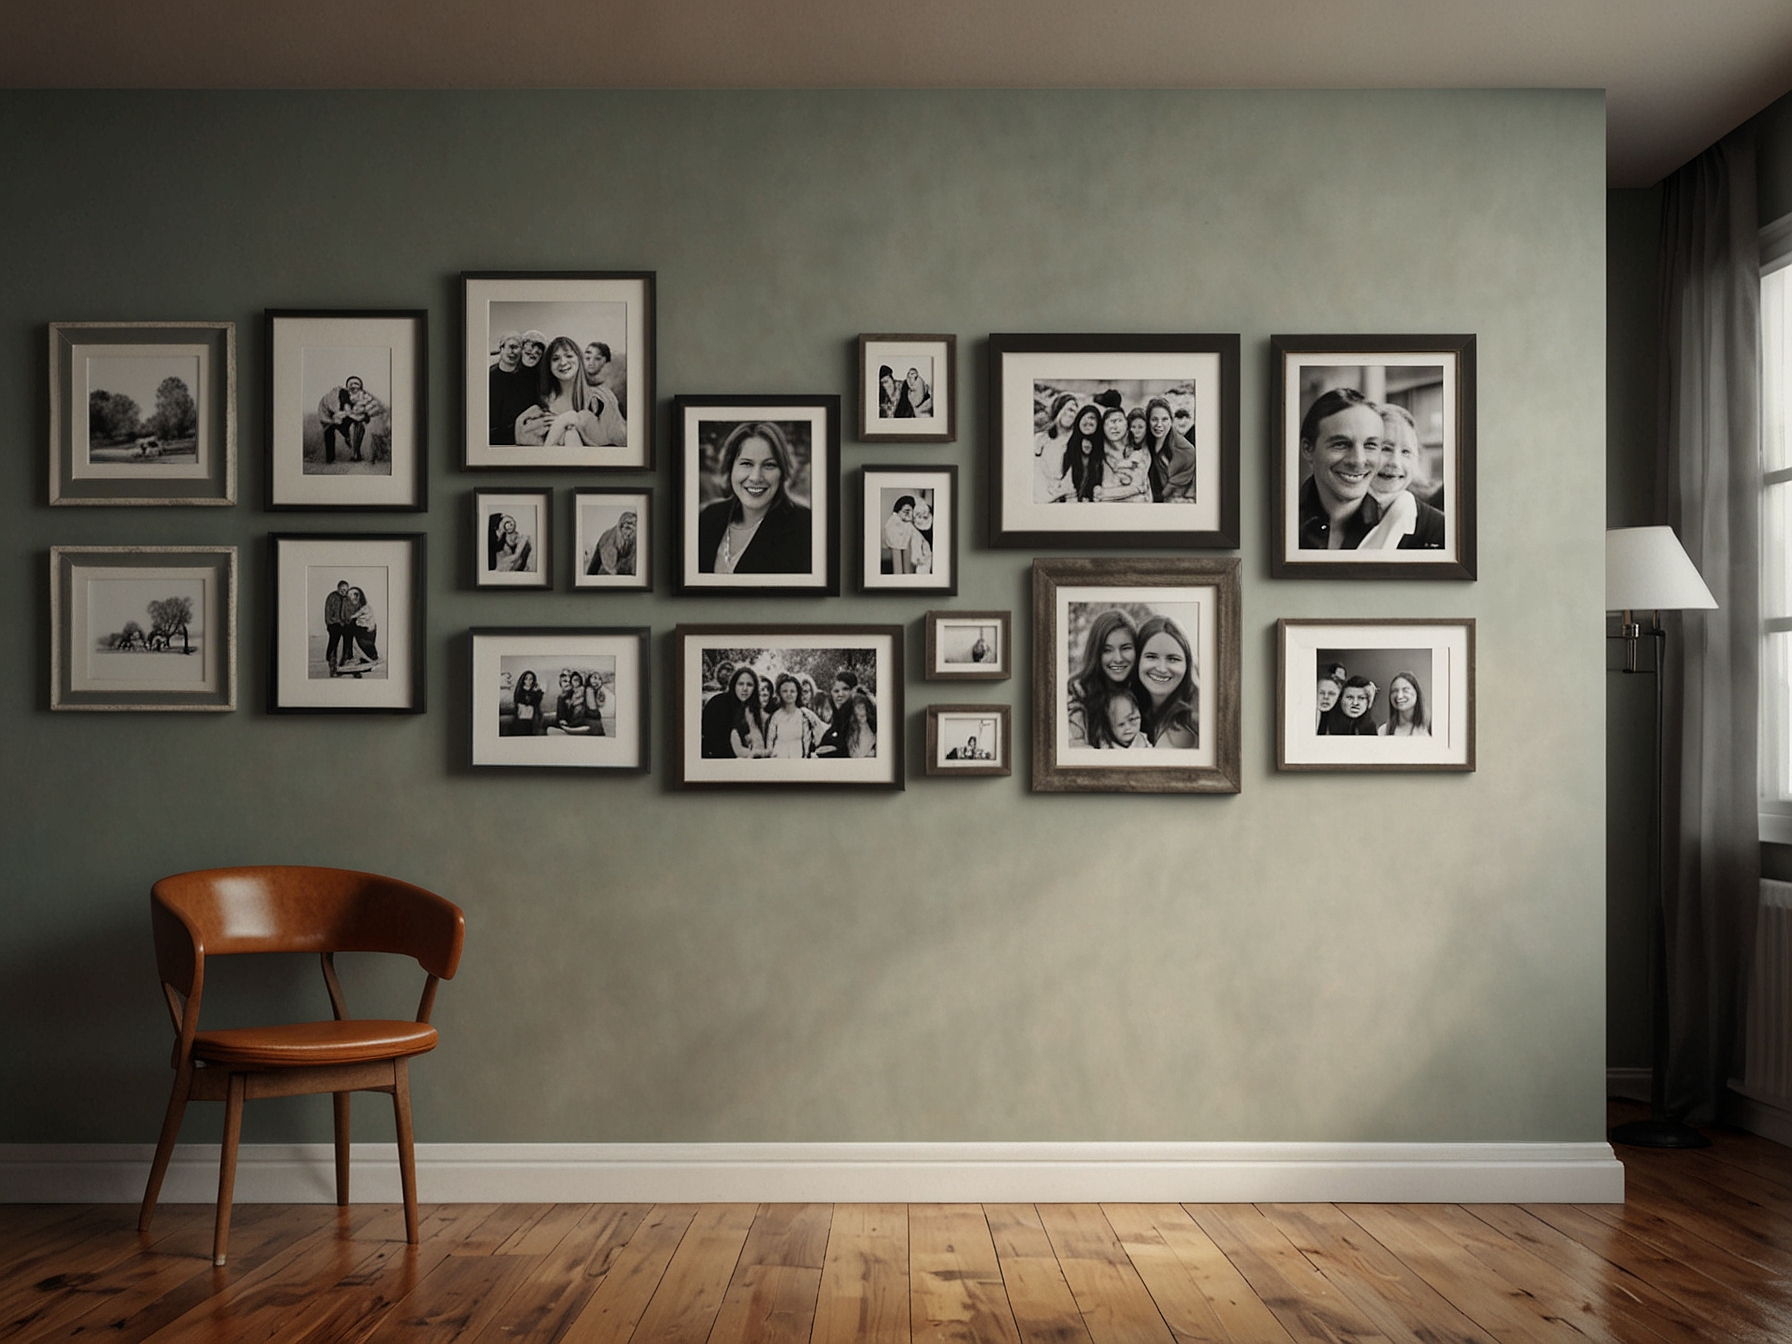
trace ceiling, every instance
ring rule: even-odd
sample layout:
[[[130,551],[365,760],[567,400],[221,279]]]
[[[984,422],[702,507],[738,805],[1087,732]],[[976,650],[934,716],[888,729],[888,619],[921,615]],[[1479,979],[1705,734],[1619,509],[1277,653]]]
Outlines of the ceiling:
[[[487,0],[65,0],[59,5],[10,0],[0,6],[0,88],[1017,87],[1225,88],[1506,87],[1605,88],[1608,92],[1608,180],[1612,186],[1648,186],[1792,88],[1792,0],[1105,0],[635,0],[572,0],[527,4]]]

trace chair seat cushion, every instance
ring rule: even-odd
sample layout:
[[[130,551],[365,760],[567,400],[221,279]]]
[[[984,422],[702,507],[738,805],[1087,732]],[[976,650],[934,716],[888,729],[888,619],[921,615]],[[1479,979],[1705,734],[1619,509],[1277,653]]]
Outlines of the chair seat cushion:
[[[194,1038],[193,1057],[214,1064],[269,1067],[353,1063],[409,1056],[432,1050],[438,1041],[436,1028],[416,1021],[352,1019],[197,1032]]]

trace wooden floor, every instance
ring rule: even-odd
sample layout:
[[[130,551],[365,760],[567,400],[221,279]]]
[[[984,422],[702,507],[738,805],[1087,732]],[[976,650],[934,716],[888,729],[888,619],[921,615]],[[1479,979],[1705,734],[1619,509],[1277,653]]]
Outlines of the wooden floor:
[[[1647,1153],[1622,1148],[1630,1191],[1626,1206],[1280,1205],[445,1205],[426,1207],[421,1247],[407,1248],[394,1207],[244,1206],[236,1211],[228,1269],[209,1266],[210,1208],[165,1206],[150,1237],[135,1234],[135,1209],[113,1206],[0,1206],[0,1339],[247,1342],[490,1341],[1005,1341],[1012,1344],[1203,1341],[1780,1341],[1792,1340],[1792,1151],[1746,1134],[1719,1131],[1709,1152]]]

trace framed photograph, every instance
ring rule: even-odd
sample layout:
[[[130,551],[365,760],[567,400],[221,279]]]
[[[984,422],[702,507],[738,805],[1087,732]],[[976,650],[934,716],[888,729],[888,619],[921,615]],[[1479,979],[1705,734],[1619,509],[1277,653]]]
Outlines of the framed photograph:
[[[840,398],[827,396],[684,396],[674,399],[672,419],[678,465],[678,593],[839,595]]]
[[[474,534],[477,539],[475,558],[475,586],[483,588],[551,588],[553,493],[551,489],[524,491],[473,491]]]
[[[991,545],[1008,547],[1237,548],[1239,532],[1239,339],[1238,335],[994,335],[990,336]]]
[[[579,489],[573,493],[573,588],[580,589],[652,590],[653,513],[651,489]]]
[[[951,596],[957,593],[957,466],[928,467],[870,466],[862,468],[862,497],[860,564],[862,593],[923,591]]]
[[[675,760],[679,788],[790,787],[903,789],[904,783],[903,632],[901,626],[789,625],[700,625],[675,628],[676,667]]]
[[[956,336],[945,335],[861,335],[858,339],[859,389],[859,438],[863,441],[948,443],[956,441]]]
[[[50,425],[49,503],[53,505],[231,505],[235,503],[236,457],[234,323],[226,322],[51,323],[49,329]]]
[[[1034,791],[1091,791],[1238,793],[1240,786],[1240,579],[1237,559],[1044,559],[1034,561],[1034,706],[1032,784]]]
[[[1007,611],[972,611],[936,610],[925,613],[925,677],[929,680],[995,681],[1008,679],[1012,674],[1011,643],[1011,613]]]
[[[357,712],[422,713],[425,707],[425,536],[421,533],[389,534],[271,534],[273,614],[268,706],[270,712],[352,713]]]
[[[641,627],[598,629],[475,629],[471,631],[471,761],[474,766],[595,768],[644,773],[649,770],[649,629]]]
[[[1371,620],[1279,620],[1277,763],[1281,770],[1420,771],[1473,772],[1475,765],[1474,619],[1412,619]]]
[[[231,546],[68,546],[51,548],[51,710],[231,711],[236,708],[237,680],[236,645],[237,548]]]
[[[267,310],[266,317],[267,379],[267,508],[271,510],[351,510],[426,511],[427,315],[426,310]]]
[[[1011,708],[1006,705],[951,704],[926,707],[926,754],[925,773],[930,776],[1009,776],[1011,772]]]
[[[1272,335],[1275,486],[1271,573],[1276,577],[1367,579],[1475,579],[1475,519],[1475,338],[1471,335],[1363,336],[1298,336]]]
[[[464,464],[467,468],[585,468],[642,471],[654,466],[651,436],[655,404],[655,272],[573,272],[569,273],[463,273],[466,433]]]

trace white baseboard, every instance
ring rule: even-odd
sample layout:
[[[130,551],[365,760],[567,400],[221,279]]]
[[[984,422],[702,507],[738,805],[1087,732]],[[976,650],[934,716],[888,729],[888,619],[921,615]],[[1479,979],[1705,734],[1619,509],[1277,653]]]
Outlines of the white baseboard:
[[[1651,1101],[1653,1070],[1648,1068],[1607,1068],[1607,1097],[1638,1101],[1646,1103]]]
[[[426,1202],[1528,1202],[1622,1203],[1625,1175],[1609,1144],[1603,1143],[1197,1143],[430,1144],[416,1147],[420,1198]],[[143,1195],[152,1145],[91,1145],[0,1145],[0,1202],[136,1203]],[[330,1202],[334,1197],[333,1153],[329,1144],[245,1145],[240,1150],[234,1197],[240,1203]],[[168,1202],[211,1203],[216,1197],[218,1145],[178,1146],[161,1197]],[[394,1202],[400,1197],[395,1145],[355,1144],[352,1149],[351,1194],[356,1201]]]

